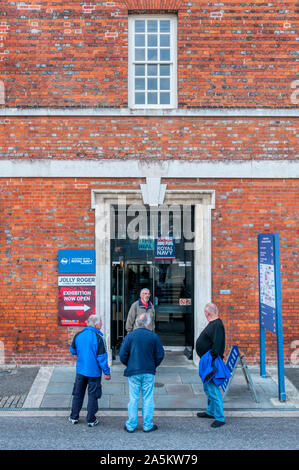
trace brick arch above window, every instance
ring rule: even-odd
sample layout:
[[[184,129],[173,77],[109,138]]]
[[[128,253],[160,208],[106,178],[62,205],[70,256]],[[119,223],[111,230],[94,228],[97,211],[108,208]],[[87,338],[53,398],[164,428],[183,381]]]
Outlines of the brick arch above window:
[[[181,6],[184,2],[184,0],[121,0],[121,3],[126,6],[128,10],[135,10],[133,11],[142,10],[179,10]]]

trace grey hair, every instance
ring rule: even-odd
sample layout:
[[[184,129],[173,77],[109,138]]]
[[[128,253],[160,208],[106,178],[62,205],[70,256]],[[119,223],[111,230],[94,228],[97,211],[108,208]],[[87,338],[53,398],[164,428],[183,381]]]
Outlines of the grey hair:
[[[217,316],[218,314],[218,310],[217,306],[213,303],[209,303],[205,306],[204,310],[209,312],[212,316],[213,315]]]
[[[136,321],[136,326],[139,327],[147,327],[150,323],[150,317],[147,315],[143,313],[142,313],[138,315]]]
[[[151,292],[150,291],[148,288],[144,288],[140,291],[140,295],[141,294],[145,291]]]
[[[100,323],[101,321],[101,317],[96,315],[91,315],[87,320],[87,326],[91,326],[94,327],[95,325]]]

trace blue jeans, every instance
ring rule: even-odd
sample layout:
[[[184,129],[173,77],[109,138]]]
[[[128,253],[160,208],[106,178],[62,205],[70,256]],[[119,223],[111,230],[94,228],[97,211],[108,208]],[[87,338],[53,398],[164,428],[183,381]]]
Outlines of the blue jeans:
[[[154,382],[155,376],[152,374],[141,374],[128,377],[129,381],[129,388],[130,400],[128,406],[128,419],[126,424],[127,429],[131,431],[137,427],[138,419],[138,406],[140,391],[142,391],[142,407],[143,425],[143,429],[146,431],[150,430],[153,426],[153,421],[154,403],[153,399],[154,389]]]
[[[203,387],[208,400],[208,406],[205,412],[216,419],[215,420],[223,422],[225,421],[223,410],[223,401],[221,392],[219,387],[214,384],[212,380],[208,383],[203,383]]]
[[[96,414],[98,410],[98,399],[101,398],[102,392],[101,381],[101,377],[87,377],[77,373],[74,386],[73,391],[72,409],[70,417],[73,419],[79,419],[79,414],[81,410],[83,403],[87,385],[88,387],[88,394],[87,415],[86,419],[88,423],[94,422],[96,419]]]

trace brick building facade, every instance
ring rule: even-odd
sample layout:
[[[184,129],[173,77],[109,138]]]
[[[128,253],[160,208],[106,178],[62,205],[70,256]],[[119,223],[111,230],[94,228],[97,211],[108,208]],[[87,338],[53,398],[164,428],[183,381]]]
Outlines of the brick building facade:
[[[135,0],[72,2],[66,5],[53,1],[28,0],[23,2],[1,2],[0,41],[0,259],[2,289],[0,300],[2,359],[8,363],[54,363],[72,361],[67,348],[78,326],[60,326],[58,319],[58,249],[96,249],[96,310],[104,316],[104,330],[111,358],[121,334],[116,337],[114,292],[116,280],[113,274],[118,267],[124,286],[128,286],[129,266],[138,273],[147,264],[154,293],[152,299],[161,315],[161,331],[170,332],[182,327],[185,310],[178,308],[178,299],[189,297],[192,307],[188,310],[191,320],[177,339],[164,340],[165,347],[192,348],[196,337],[204,325],[203,305],[211,300],[217,304],[227,332],[226,352],[237,343],[249,363],[259,361],[259,312],[257,234],[277,231],[280,236],[284,346],[285,361],[289,362],[299,339],[298,302],[298,69],[296,42],[298,18],[294,2],[275,0],[271,2],[230,0],[219,3],[205,0]],[[110,209],[118,198],[125,198],[127,204],[144,204],[148,210],[158,204],[194,207],[193,227],[198,246],[190,258],[178,259],[158,263],[153,254],[138,252],[138,257],[129,242],[123,247],[97,237],[97,228],[110,221]],[[276,361],[276,339],[272,333],[266,332],[267,360]],[[169,273],[190,267],[189,284]],[[180,281],[185,292],[166,303],[166,285],[169,300]],[[125,292],[118,290],[115,299],[121,298],[123,320],[126,313]],[[119,260],[114,256],[118,249],[123,255]]]

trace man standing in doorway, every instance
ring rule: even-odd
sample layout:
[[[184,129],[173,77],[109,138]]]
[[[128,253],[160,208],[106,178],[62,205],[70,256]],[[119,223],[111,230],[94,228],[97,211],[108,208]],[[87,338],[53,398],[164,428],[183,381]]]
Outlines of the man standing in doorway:
[[[139,314],[145,313],[149,319],[149,323],[148,328],[153,331],[155,330],[155,312],[153,304],[150,301],[150,293],[149,289],[143,288],[140,293],[140,299],[136,301],[132,304],[127,317],[126,324],[126,329],[128,333],[137,328],[136,321]]]
[[[99,422],[96,416],[98,409],[98,400],[102,394],[101,377],[103,371],[105,380],[110,380],[111,378],[106,347],[103,335],[100,330],[102,327],[102,322],[101,318],[95,315],[91,315],[87,321],[87,327],[83,330],[75,335],[70,348],[72,354],[77,356],[76,373],[76,377],[73,392],[73,397],[71,414],[68,420],[73,424],[77,424],[79,420],[79,414],[81,410],[85,394],[86,388],[88,385],[87,424],[91,427],[96,426]]]
[[[214,361],[219,355],[222,360],[223,358],[225,347],[225,329],[222,321],[219,317],[217,307],[214,303],[210,303],[205,306],[204,313],[209,323],[201,333],[196,342],[196,351],[200,358],[209,351]],[[208,406],[205,412],[198,412],[196,417],[203,418],[213,418],[216,420],[210,425],[214,428],[224,425],[225,421],[223,410],[223,401],[221,392],[218,386],[217,387],[211,379],[208,383],[203,384],[204,389],[208,402]]]
[[[150,320],[146,313],[142,313],[137,317],[136,324],[136,329],[128,334],[123,341],[120,349],[119,356],[122,363],[127,366],[123,374],[128,377],[130,400],[128,406],[128,419],[124,427],[126,431],[131,433],[135,431],[138,421],[138,406],[140,391],[142,391],[142,402],[143,432],[150,432],[158,429],[157,425],[153,424],[154,403],[153,399],[154,389],[154,382],[156,369],[160,364],[164,357],[164,349],[158,336],[149,328]]]

